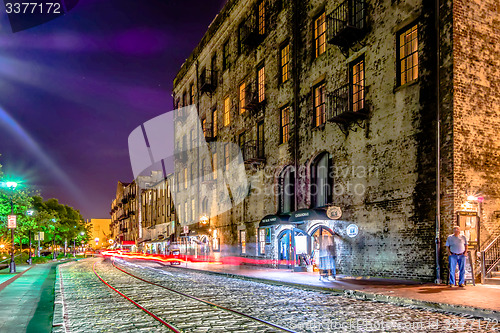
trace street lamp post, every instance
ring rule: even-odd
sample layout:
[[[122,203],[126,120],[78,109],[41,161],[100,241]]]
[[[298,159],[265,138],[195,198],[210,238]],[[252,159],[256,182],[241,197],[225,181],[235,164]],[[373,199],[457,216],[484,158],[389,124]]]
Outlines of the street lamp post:
[[[31,238],[32,233],[30,229],[29,231],[29,253],[28,264],[31,265],[32,265],[32,251],[31,253],[32,245],[32,236]],[[28,210],[27,213],[27,215],[32,216],[34,212],[33,210]]]

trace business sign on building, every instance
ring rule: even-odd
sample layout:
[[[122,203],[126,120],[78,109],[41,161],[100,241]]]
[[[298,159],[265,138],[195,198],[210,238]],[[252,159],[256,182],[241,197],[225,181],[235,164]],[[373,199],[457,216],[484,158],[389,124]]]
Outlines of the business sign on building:
[[[356,237],[358,234],[359,230],[358,226],[354,224],[351,224],[347,226],[346,230],[347,236],[351,237],[352,238]]]
[[[342,215],[342,211],[340,207],[335,206],[332,206],[328,207],[326,214],[329,219],[335,220],[340,219]]]
[[[9,229],[13,229],[17,227],[17,216],[15,215],[8,215],[8,227]]]
[[[189,232],[189,226],[184,226],[183,228],[183,232],[184,234],[188,234]]]

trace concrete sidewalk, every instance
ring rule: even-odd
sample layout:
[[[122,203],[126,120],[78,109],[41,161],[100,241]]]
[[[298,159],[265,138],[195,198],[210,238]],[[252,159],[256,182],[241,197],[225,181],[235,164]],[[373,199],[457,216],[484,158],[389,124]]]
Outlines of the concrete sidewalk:
[[[285,284],[308,288],[325,289],[365,299],[370,299],[402,305],[411,305],[456,313],[473,315],[479,317],[500,320],[500,285],[481,285],[451,288],[446,285],[439,285],[431,283],[421,283],[405,280],[401,280],[374,278],[358,278],[342,276],[337,276],[337,281],[329,282],[319,281],[319,273],[293,272],[289,270],[265,268],[248,266],[242,266],[201,263],[193,263],[189,262],[176,267],[215,273],[259,280],[281,284]]]
[[[45,264],[41,264],[32,266],[17,274],[0,285],[0,332],[52,332],[52,318],[54,306],[54,287],[56,266],[64,262],[58,261]]]

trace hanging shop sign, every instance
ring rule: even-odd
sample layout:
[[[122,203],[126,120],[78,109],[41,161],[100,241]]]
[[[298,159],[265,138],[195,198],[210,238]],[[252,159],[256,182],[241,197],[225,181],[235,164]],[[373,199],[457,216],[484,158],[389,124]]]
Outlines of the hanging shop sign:
[[[183,232],[184,234],[188,234],[189,232],[189,225],[188,227],[187,225],[183,227]]]
[[[329,206],[326,212],[327,217],[333,220],[335,220],[340,219],[342,215],[342,211],[340,207],[334,206]]]
[[[347,236],[351,237],[352,238],[356,237],[358,234],[359,230],[358,226],[354,224],[351,224],[347,226],[346,230]]]
[[[477,244],[479,237],[479,217],[477,212],[467,211],[457,211],[457,219],[458,225],[461,230],[461,235],[462,233],[470,244],[471,242],[473,246]]]
[[[11,229],[15,229],[17,226],[17,216],[15,215],[8,215],[8,228]]]

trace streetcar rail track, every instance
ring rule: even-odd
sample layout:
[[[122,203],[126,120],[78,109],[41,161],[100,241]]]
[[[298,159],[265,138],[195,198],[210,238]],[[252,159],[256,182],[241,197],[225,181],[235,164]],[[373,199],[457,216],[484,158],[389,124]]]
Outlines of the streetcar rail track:
[[[168,328],[172,331],[176,333],[181,333],[182,331],[177,328],[173,325],[164,320],[155,314],[139,304],[111,285],[100,276],[97,272],[95,268],[97,262],[94,262],[93,266],[92,267],[94,273],[99,279],[102,282],[106,285],[111,289],[120,295],[140,309],[147,314]]]
[[[115,265],[114,259],[112,264],[115,268],[124,273],[132,277],[144,282],[164,289],[177,294],[203,303],[228,312],[259,322],[266,325],[283,331],[293,333],[297,332],[287,328],[271,322],[244,313],[233,309],[228,308],[206,300],[184,293],[174,289],[169,288],[163,285],[144,279],[133,274]]]

